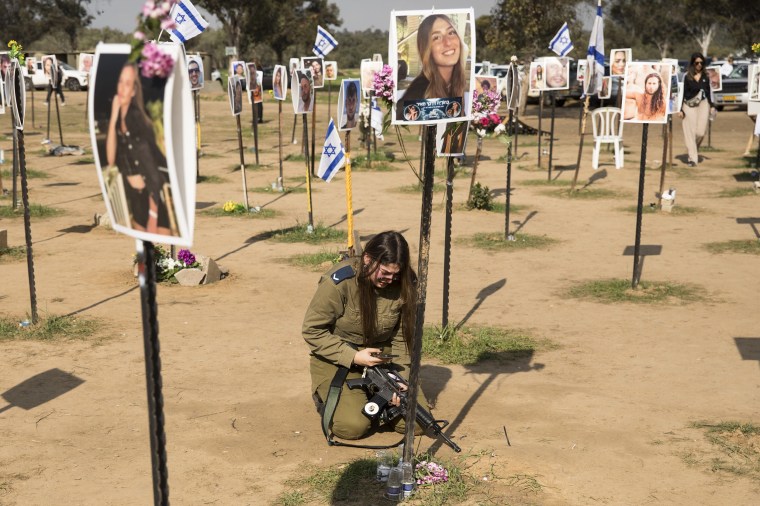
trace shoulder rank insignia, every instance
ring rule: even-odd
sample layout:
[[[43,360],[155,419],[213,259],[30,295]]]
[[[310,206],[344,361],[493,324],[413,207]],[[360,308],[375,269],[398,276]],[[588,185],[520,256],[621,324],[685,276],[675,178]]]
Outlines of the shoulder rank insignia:
[[[349,265],[347,265],[334,272],[331,276],[332,280],[336,285],[347,279],[351,278],[355,276],[355,270]]]

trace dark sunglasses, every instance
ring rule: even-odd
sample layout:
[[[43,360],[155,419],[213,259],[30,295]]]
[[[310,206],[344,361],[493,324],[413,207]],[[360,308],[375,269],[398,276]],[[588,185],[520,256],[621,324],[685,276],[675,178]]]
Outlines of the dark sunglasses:
[[[191,74],[198,74],[200,73],[199,69],[189,69],[188,73],[189,72]]]
[[[697,65],[702,65],[703,63],[703,61],[695,61],[694,64]]]

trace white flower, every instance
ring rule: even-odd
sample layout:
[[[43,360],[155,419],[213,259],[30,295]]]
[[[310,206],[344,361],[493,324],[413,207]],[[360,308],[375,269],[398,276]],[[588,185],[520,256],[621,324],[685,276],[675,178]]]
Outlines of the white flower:
[[[495,134],[501,134],[505,132],[506,130],[505,124],[501,123],[494,129]]]

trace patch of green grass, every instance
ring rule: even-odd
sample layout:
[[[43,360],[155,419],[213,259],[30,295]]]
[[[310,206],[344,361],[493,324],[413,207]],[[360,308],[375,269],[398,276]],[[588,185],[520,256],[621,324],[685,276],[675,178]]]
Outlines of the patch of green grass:
[[[609,199],[616,198],[621,195],[617,192],[609,189],[588,187],[586,188],[578,188],[574,191],[568,189],[552,192],[546,192],[545,194],[549,196],[554,196],[563,198],[580,199],[592,200],[599,199]]]
[[[227,183],[228,181],[227,179],[214,175],[206,176],[202,175],[198,177],[198,184],[205,183],[214,184]]]
[[[741,187],[737,188],[725,189],[718,193],[716,197],[723,198],[735,198],[747,196],[752,195],[757,195],[757,194],[752,187]]]
[[[546,340],[538,340],[524,330],[492,327],[457,327],[449,325],[445,328],[426,326],[423,333],[423,353],[427,356],[431,356],[445,364],[473,365],[485,361],[492,360],[503,362],[529,358],[539,349],[551,349],[557,347]]]
[[[756,239],[751,240],[732,240],[720,242],[712,242],[703,245],[710,252],[715,254],[728,253],[736,253],[760,255],[760,241]]]
[[[719,152],[723,152],[726,150],[712,146],[702,146],[699,148],[701,152],[710,152],[714,153]]]
[[[222,207],[215,207],[201,211],[201,214],[208,216],[219,217],[228,217],[256,219],[266,219],[275,217],[279,215],[277,211],[269,209],[262,209],[257,212],[228,213],[224,211]]]
[[[521,182],[522,185],[527,186],[570,186],[573,181],[554,179],[550,180],[546,179],[535,179],[531,180],[526,180]]]
[[[704,289],[696,285],[670,282],[641,281],[635,289],[631,289],[631,280],[619,279],[607,279],[582,282],[576,284],[564,292],[564,296],[608,304],[623,302],[648,304],[667,303],[688,303],[702,301],[707,299]]]
[[[415,194],[417,193],[421,194],[423,190],[422,184],[412,184],[395,188],[394,191],[401,193]],[[433,183],[433,192],[439,192],[445,190],[445,184]]]
[[[98,321],[70,316],[48,316],[38,318],[38,322],[25,327],[20,326],[20,319],[6,318],[0,318],[0,341],[21,340],[29,340],[50,341],[62,339],[81,339],[92,335],[101,326]]]
[[[346,230],[342,230],[326,227],[321,224],[316,224],[310,233],[308,229],[308,224],[300,224],[286,229],[277,230],[272,233],[272,239],[281,242],[289,243],[302,242],[313,244],[329,243],[330,242],[336,243],[345,242],[347,238]]]
[[[45,179],[50,177],[48,173],[38,170],[26,168],[27,179]],[[2,169],[2,177],[5,179],[12,179],[12,171],[8,169]],[[19,180],[20,178],[20,172],[19,174]]]
[[[306,160],[305,156],[301,154],[300,153],[296,154],[291,153],[291,154],[286,155],[284,159],[286,161],[296,161],[305,162]]]
[[[306,187],[283,187],[283,191],[281,192],[276,188],[272,188],[270,184],[270,186],[251,188],[249,188],[249,191],[255,193],[279,194],[286,193],[284,194],[293,193],[306,193]],[[312,186],[312,192],[316,191]]]
[[[315,271],[318,270],[326,270],[323,264],[328,264],[333,265],[343,260],[342,255],[337,251],[323,250],[317,253],[309,253],[293,255],[287,259],[288,263],[300,267],[308,268]]]
[[[524,163],[513,166],[518,170],[520,170],[530,172],[539,172],[543,171],[546,172],[547,170],[546,168],[538,166],[538,165],[534,163],[532,164],[527,164]]]
[[[506,210],[506,202],[493,202],[489,211],[496,213],[504,214]],[[527,207],[524,205],[520,205],[510,204],[510,214],[523,211]]]
[[[12,262],[21,260],[26,257],[26,250],[24,246],[13,246],[15,247],[4,248],[0,248],[0,263],[7,262]]]
[[[291,177],[285,177],[284,180],[285,182],[296,183],[301,183],[305,184],[306,182],[306,176],[293,176]]]
[[[710,460],[710,471],[719,472],[748,477],[760,482],[760,425],[731,421],[712,423],[701,421],[691,423],[691,428],[702,429],[705,433],[705,438],[719,451],[720,455]]]
[[[474,247],[491,251],[512,251],[526,249],[546,249],[559,241],[542,234],[541,236],[521,233],[514,235],[515,240],[511,241],[504,238],[504,233],[478,233],[468,237],[462,238],[457,241]]]
[[[62,210],[45,206],[38,204],[30,204],[29,208],[30,216],[33,218],[45,218],[57,216],[63,214]],[[11,206],[0,206],[0,218],[23,218],[24,213],[24,209],[21,204],[15,211]]]
[[[704,209],[697,207],[674,205],[670,212],[663,211],[656,205],[644,205],[642,208],[642,214],[654,214],[671,215],[682,216],[699,214],[704,212]],[[635,214],[637,213],[637,206],[628,206],[621,209],[622,211]]]

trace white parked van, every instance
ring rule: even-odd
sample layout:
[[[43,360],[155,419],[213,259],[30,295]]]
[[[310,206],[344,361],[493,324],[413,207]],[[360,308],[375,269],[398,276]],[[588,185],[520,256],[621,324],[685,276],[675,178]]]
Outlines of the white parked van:
[[[63,71],[62,84],[67,90],[74,91],[85,90],[88,86],[88,81],[89,77],[88,73],[80,71],[63,62],[58,62]],[[48,80],[44,73],[42,66],[42,61],[36,61],[36,71],[33,75],[29,76],[25,65],[23,71],[26,81],[27,91],[32,85],[37,89],[46,88],[48,84]]]

